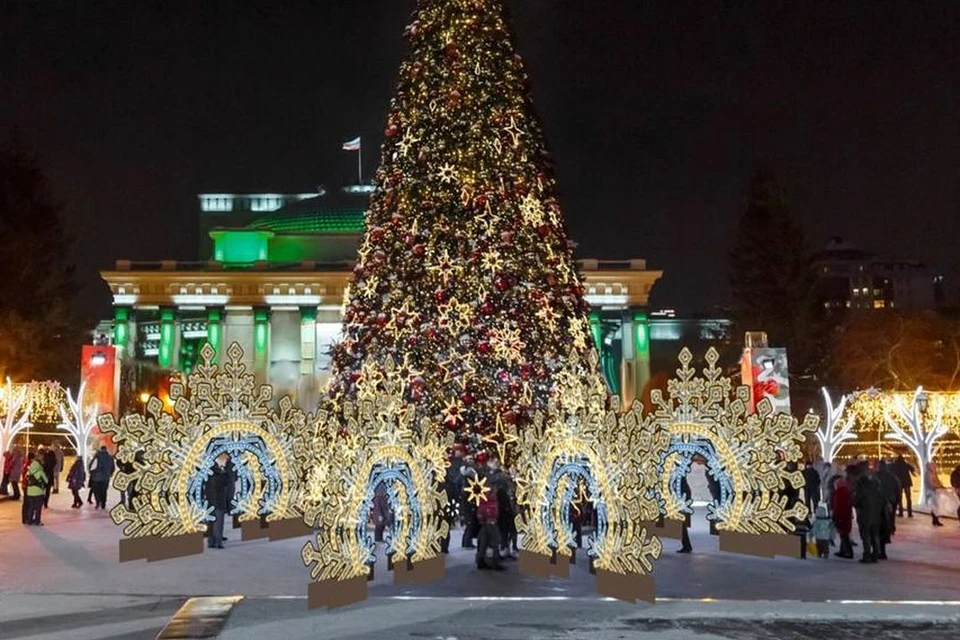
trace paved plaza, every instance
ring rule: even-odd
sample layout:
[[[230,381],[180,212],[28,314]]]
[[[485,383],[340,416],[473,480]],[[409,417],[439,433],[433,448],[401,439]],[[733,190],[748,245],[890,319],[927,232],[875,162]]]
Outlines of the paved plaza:
[[[945,637],[936,634],[960,631],[960,607],[944,601],[960,601],[960,528],[956,520],[945,520],[947,526],[935,530],[925,516],[902,521],[888,562],[866,566],[833,558],[825,560],[761,559],[719,552],[702,519],[696,520],[692,538],[695,551],[689,555],[675,554],[678,542],[664,539],[664,555],[655,565],[658,605],[630,605],[598,598],[585,561],[572,568],[570,580],[536,579],[519,575],[513,562],[504,573],[477,572],[470,551],[460,549],[456,536],[444,581],[416,587],[395,587],[382,559],[370,588],[371,600],[336,611],[307,611],[304,597],[309,576],[298,555],[304,540],[239,542],[239,530],[230,532],[227,548],[191,557],[153,563],[116,561],[120,531],[103,511],[70,509],[67,495],[54,497],[43,528],[21,526],[18,503],[0,502],[0,538],[4,543],[0,567],[0,638],[152,638],[189,596],[243,595],[220,636],[226,638],[272,637],[281,630],[285,638],[589,638],[645,637],[637,634],[656,633],[656,637],[791,637],[790,625],[847,624],[874,638],[879,630],[900,629],[911,638]],[[883,628],[862,624],[865,617],[888,620]],[[743,622],[756,619],[767,620],[759,626]]]

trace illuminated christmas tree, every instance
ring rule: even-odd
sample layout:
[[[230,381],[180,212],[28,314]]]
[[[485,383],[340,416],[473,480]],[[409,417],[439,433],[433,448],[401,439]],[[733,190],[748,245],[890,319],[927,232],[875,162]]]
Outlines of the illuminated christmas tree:
[[[582,286],[560,212],[550,158],[528,91],[528,79],[514,45],[501,0],[421,0],[413,22],[405,30],[413,52],[403,64],[390,111],[365,234],[346,304],[343,339],[334,349],[330,396],[334,409],[353,399],[369,358],[382,369],[391,356],[404,380],[406,399],[416,405],[418,414],[453,432],[472,450],[503,451],[548,399],[559,375],[594,375],[570,363],[570,353],[592,348]]]

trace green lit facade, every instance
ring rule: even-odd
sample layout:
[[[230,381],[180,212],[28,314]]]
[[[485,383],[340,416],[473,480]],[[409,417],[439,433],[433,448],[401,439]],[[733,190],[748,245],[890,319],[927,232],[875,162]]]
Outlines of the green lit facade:
[[[272,383],[278,392],[298,397],[303,406],[312,408],[325,384],[329,369],[329,349],[340,333],[342,299],[355,262],[356,247],[363,233],[369,187],[354,187],[330,194],[200,194],[201,261],[138,263],[119,260],[115,269],[101,273],[114,295],[113,340],[125,358],[163,370],[189,372],[196,364],[202,343],[209,342],[218,353],[235,340],[243,347],[247,364],[261,381]],[[688,332],[669,328],[673,319],[651,318],[646,308],[649,293],[662,272],[648,270],[644,260],[604,261],[581,260],[588,303],[592,303],[591,330],[601,355],[601,365],[608,384],[627,404],[640,395],[651,375],[653,343],[658,339],[674,341]],[[672,364],[680,345],[675,341],[668,350]]]

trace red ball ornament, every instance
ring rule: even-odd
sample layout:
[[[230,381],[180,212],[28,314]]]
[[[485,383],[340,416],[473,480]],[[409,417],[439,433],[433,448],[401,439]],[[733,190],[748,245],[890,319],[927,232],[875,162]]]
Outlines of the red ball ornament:
[[[513,231],[503,231],[501,234],[501,241],[505,244],[510,244],[513,239]]]
[[[499,292],[503,292],[510,288],[511,282],[509,277],[501,274],[495,278],[495,286]]]
[[[495,306],[490,300],[483,302],[480,309],[483,314],[488,315],[492,314],[495,310]]]
[[[375,227],[370,230],[370,239],[372,243],[378,244],[383,240],[384,236],[384,230],[379,227]]]
[[[497,373],[497,377],[501,382],[506,383],[510,378],[510,373],[507,371],[502,369]]]
[[[385,135],[389,138],[394,138],[399,132],[399,127],[395,124],[389,124],[385,130]]]
[[[476,349],[478,353],[486,355],[490,353],[491,349],[491,345],[487,342],[478,342]]]
[[[502,420],[507,424],[515,424],[517,421],[517,415],[513,410],[508,410],[502,414]]]
[[[475,457],[477,464],[482,466],[486,464],[488,460],[488,454],[482,451],[477,453]]]
[[[529,380],[532,374],[532,366],[528,363],[522,363],[519,368],[519,372],[521,379],[525,381]]]
[[[459,48],[457,44],[452,41],[445,46],[444,51],[446,56],[451,59],[456,59],[459,55]]]
[[[541,238],[545,238],[550,235],[551,231],[551,226],[547,224],[543,224],[537,227],[537,233]]]
[[[475,204],[479,207],[482,207],[486,205],[488,198],[485,193],[481,193],[476,196],[474,200]]]
[[[461,394],[460,398],[461,402],[465,405],[470,405],[474,403],[476,399],[474,395],[470,391],[466,391]]]
[[[447,300],[448,294],[446,290],[441,289],[437,289],[434,293],[434,298],[437,302],[442,303]]]
[[[421,244],[417,244],[412,247],[412,251],[415,256],[419,257],[423,257],[426,253],[426,249],[425,245]]]

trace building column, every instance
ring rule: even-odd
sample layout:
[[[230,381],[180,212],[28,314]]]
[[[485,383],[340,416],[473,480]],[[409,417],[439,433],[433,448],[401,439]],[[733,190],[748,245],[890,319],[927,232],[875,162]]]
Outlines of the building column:
[[[300,335],[301,357],[300,371],[301,377],[314,374],[316,365],[316,332],[317,307],[300,307],[301,321],[301,331]]]
[[[133,315],[131,307],[127,306],[115,306],[114,311],[113,334],[113,343],[118,349],[120,358],[125,358],[133,356],[132,343],[135,338],[135,323],[133,326],[133,331],[131,334],[131,327]]]
[[[635,374],[635,397],[641,397],[645,387],[651,376],[650,329],[648,316],[644,310],[635,309],[633,313]]]
[[[589,315],[589,320],[591,333],[594,339],[595,345],[598,353],[602,355],[602,328],[601,315],[598,310],[592,310]]]
[[[170,307],[162,307],[160,311],[160,340],[158,356],[158,363],[161,368],[176,370],[179,364],[180,338],[179,324],[177,320],[177,309]]]
[[[253,371],[258,384],[265,384],[267,380],[269,361],[270,323],[270,309],[266,307],[256,307],[253,311],[254,318],[253,337],[254,352],[253,365]]]
[[[637,397],[636,388],[636,369],[634,335],[632,313],[628,308],[621,311],[621,329],[622,343],[621,366],[621,394],[622,406],[624,410],[628,410]]]
[[[215,354],[213,359],[213,363],[218,363],[222,360],[223,338],[223,319],[224,311],[222,307],[208,307],[206,311],[207,315],[207,342],[214,350]]]

